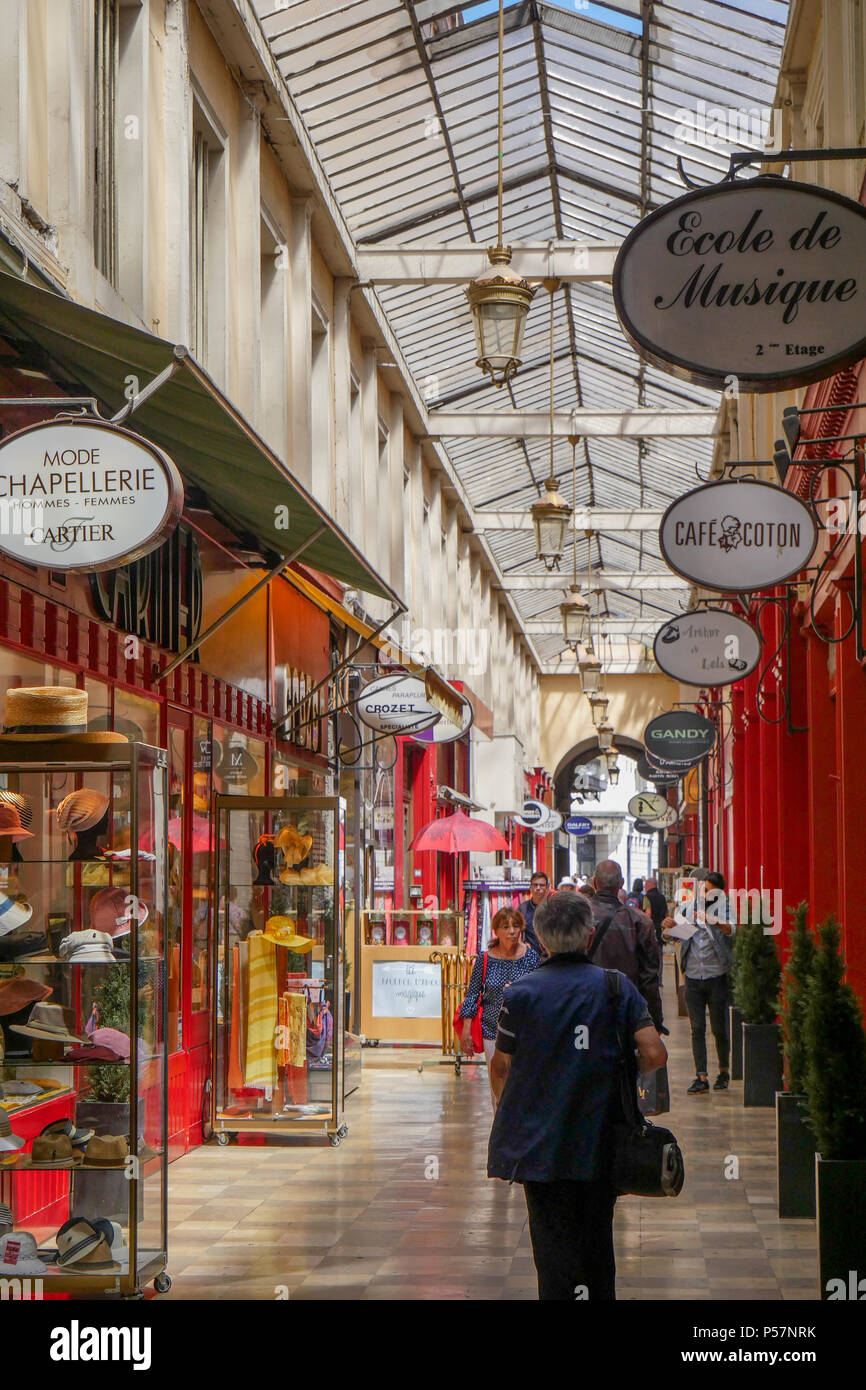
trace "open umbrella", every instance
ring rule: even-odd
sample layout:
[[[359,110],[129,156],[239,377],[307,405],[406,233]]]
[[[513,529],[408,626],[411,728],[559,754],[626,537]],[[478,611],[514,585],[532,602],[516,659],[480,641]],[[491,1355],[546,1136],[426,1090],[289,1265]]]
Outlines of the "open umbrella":
[[[419,830],[409,846],[410,850],[448,853],[508,851],[508,844],[501,832],[488,823],[471,818],[459,810],[449,816],[432,820]]]

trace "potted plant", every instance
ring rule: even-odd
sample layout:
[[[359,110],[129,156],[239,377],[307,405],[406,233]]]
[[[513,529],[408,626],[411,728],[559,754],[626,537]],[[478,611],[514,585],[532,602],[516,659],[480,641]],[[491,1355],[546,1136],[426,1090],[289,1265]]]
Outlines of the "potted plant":
[[[131,1068],[128,1064],[96,1063],[87,1068],[88,1094],[76,1106],[76,1123],[81,1128],[90,1128],[100,1135],[129,1135],[129,1109]],[[72,1213],[90,1219],[99,1215],[126,1224],[128,1220],[129,1184],[125,1172],[82,1169],[74,1171]],[[105,970],[93,997],[93,1004],[98,1012],[98,1027],[113,1028],[128,1035],[130,1026],[130,964],[124,963]]]
[[[743,1080],[743,1067],[742,1012],[733,1001],[729,1006],[729,1025],[731,1056],[731,1080]],[[736,993],[736,938],[733,940],[734,960],[729,977],[729,983],[732,1000]]]
[[[815,1218],[814,1138],[806,1110],[806,1063],[805,1020],[808,988],[815,962],[816,950],[814,938],[807,924],[808,903],[802,902],[788,911],[793,921],[789,956],[782,975],[782,990],[779,1009],[784,1067],[785,1089],[776,1093],[777,1185],[779,1217],[788,1219]]]
[[[805,1011],[806,1083],[809,1116],[817,1146],[815,1161],[820,1297],[829,1301],[861,1297],[860,1280],[866,1272],[866,1041],[860,1004],[851,986],[843,980],[845,966],[840,949],[841,927],[832,916],[819,928],[820,943],[809,987]]]
[[[774,1108],[776,1092],[782,1088],[782,1064],[779,1027],[776,1021],[776,1014],[780,980],[780,966],[774,938],[766,933],[761,922],[754,922],[750,910],[748,920],[739,926],[735,940],[736,975],[735,980],[735,1003],[742,1013],[744,1106]]]

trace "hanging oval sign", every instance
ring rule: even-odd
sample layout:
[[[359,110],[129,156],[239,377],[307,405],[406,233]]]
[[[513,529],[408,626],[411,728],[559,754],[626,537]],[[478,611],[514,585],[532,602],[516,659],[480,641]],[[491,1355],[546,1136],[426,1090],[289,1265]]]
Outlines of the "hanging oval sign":
[[[685,772],[681,765],[670,765],[672,770],[675,766],[677,771],[664,772],[649,762],[649,756],[647,752],[636,760],[637,773],[645,781],[651,781],[659,787],[671,787],[676,785]]]
[[[75,419],[38,424],[19,430],[0,441],[0,550],[18,561],[54,570],[100,572],[131,563],[158,547],[175,530],[183,508],[183,482],[172,460],[148,440],[103,420]]]
[[[659,816],[646,819],[645,823],[650,829],[654,831],[666,829],[673,825],[677,821],[678,817],[676,809],[670,806],[666,806],[665,811]]]
[[[566,818],[564,822],[564,829],[568,834],[576,836],[584,836],[592,833],[593,828],[593,824],[592,820],[584,816],[576,815],[571,815]]]
[[[648,764],[655,777],[674,777],[678,780],[685,776],[689,769],[701,761],[704,755],[702,754],[697,757],[679,759],[675,761],[663,759],[653,754],[648,749],[646,755]]]
[[[538,800],[526,799],[523,804],[521,813],[513,818],[522,826],[534,830],[540,828],[545,821],[549,812],[549,808]]]
[[[380,732],[415,734],[436,724],[441,717],[439,711],[433,708],[426,696],[424,681],[401,673],[380,677],[369,683],[359,694],[356,703],[357,715],[366,726]]]
[[[712,720],[689,710],[673,710],[656,717],[647,725],[644,735],[645,745],[650,753],[661,755],[668,763],[693,764],[711,752],[716,742],[716,727]],[[651,816],[644,816],[649,821]]]
[[[457,723],[449,716],[442,714],[438,723],[422,732],[413,733],[413,738],[418,742],[446,743],[454,741],[463,736],[472,725],[474,716],[473,706],[469,700],[464,698],[460,708],[460,713]]]
[[[750,593],[781,583],[804,568],[812,556],[818,537],[816,522],[809,508],[791,493],[769,482],[724,480],[691,490],[668,507],[662,518],[659,533],[661,552],[670,568],[683,577],[706,588],[727,592]]]
[[[637,819],[642,819],[649,822],[659,816],[663,815],[668,808],[668,803],[665,796],[657,792],[643,792],[635,795],[628,801],[628,813]]]
[[[639,819],[634,822],[634,830],[637,834],[653,836],[657,833],[658,827],[650,824],[644,820]]]
[[[866,356],[866,208],[830,190],[773,176],[761,176],[688,193],[645,217],[624,240],[613,269],[613,298],[623,330],[641,357],[686,380],[712,387],[736,385],[741,391],[774,391],[821,380]]]
[[[754,670],[760,659],[762,644],[760,633],[744,619],[720,609],[710,608],[685,613],[666,623],[656,634],[653,651],[656,662],[662,671],[683,683],[696,686],[721,686],[738,681]]]

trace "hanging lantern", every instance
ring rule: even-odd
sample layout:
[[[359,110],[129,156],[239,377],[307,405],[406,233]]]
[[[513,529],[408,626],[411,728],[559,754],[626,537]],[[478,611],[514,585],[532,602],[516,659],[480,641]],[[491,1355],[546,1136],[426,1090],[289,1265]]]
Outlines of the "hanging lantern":
[[[589,648],[584,658],[580,661],[579,666],[582,693],[588,696],[598,693],[600,687],[601,673],[601,663],[596,657],[593,649]]]
[[[599,693],[588,697],[593,725],[597,730],[601,724],[605,722],[609,702],[607,696],[600,692]]]
[[[615,786],[618,785],[620,774],[619,764],[615,763],[608,768],[608,779],[611,785]]]
[[[613,726],[606,722],[604,722],[597,726],[597,736],[600,749],[604,752],[612,748],[614,732]]]
[[[570,590],[572,597],[560,605],[565,643],[574,649],[588,640],[591,613],[590,605],[577,587],[572,586]]]
[[[535,532],[536,550],[538,556],[548,570],[558,569],[564,551],[566,534],[571,513],[571,509],[558,492],[556,479],[550,476],[545,485],[545,492],[541,499],[532,506],[531,511]]]
[[[511,248],[498,245],[487,250],[491,266],[466,288],[474,325],[477,354],[477,366],[489,374],[494,385],[499,388],[514,375],[521,364],[522,340],[528,308],[536,290],[510,267]]]
[[[619,780],[619,771],[618,762],[619,750],[613,747],[609,747],[604,753],[605,760],[607,769],[608,779],[611,785],[617,785]]]

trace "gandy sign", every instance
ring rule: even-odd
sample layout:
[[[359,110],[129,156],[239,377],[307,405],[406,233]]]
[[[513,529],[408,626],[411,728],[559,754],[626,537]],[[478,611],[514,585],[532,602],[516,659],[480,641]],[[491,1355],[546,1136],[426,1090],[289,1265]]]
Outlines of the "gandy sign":
[[[657,754],[669,763],[696,763],[712,751],[716,741],[716,729],[713,721],[701,715],[688,711],[670,711],[654,718],[647,726],[644,735],[645,745],[651,754]]]
[[[132,562],[160,546],[177,526],[183,506],[183,483],[171,459],[147,440],[114,425],[87,419],[38,424],[19,431],[0,441],[0,551],[26,564],[67,571],[99,572]]]
[[[755,481],[726,479],[694,489],[670,505],[662,517],[659,534],[661,552],[669,567],[681,576],[704,587],[722,592],[749,593],[781,583],[807,566],[817,542],[818,530],[810,509],[795,496],[774,484]]]
[[[623,243],[613,271],[614,302],[625,334],[643,358],[697,384],[722,387],[735,382],[744,391],[763,392],[822,380],[866,355],[866,208],[832,191],[768,175],[690,192],[643,219]]]

